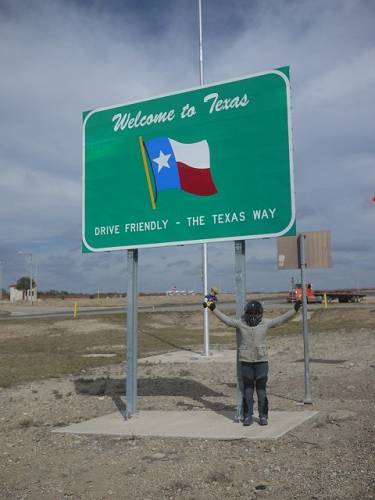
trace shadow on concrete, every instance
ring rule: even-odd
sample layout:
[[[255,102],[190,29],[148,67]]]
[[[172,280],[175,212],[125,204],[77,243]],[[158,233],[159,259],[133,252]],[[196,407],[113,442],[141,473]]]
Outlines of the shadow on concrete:
[[[138,396],[181,396],[194,400],[197,404],[193,404],[183,401],[176,403],[179,407],[187,410],[195,408],[200,405],[209,410],[222,414],[223,411],[233,410],[233,416],[235,411],[235,407],[227,405],[221,401],[219,402],[213,402],[205,399],[215,397],[227,397],[224,393],[215,391],[204,385],[194,380],[182,378],[164,378],[161,377],[152,379],[142,378],[138,379]],[[101,378],[79,378],[74,381],[76,393],[92,396],[110,396],[118,409],[124,417],[126,413],[126,405],[120,397],[126,395],[126,379]]]

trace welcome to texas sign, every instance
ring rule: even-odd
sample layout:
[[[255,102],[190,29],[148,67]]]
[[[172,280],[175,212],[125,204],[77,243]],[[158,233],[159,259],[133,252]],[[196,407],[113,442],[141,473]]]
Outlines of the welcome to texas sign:
[[[239,79],[133,103],[90,111],[83,114],[83,193],[82,234],[84,251],[100,251],[227,240],[275,237],[294,233],[295,209],[290,110],[289,68],[282,68]]]

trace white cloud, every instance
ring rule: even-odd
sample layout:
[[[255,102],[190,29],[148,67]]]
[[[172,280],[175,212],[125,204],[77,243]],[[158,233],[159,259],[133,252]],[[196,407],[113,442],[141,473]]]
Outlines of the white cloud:
[[[11,281],[18,277],[20,262],[14,255],[18,249],[29,248],[39,255],[42,284],[45,288],[95,289],[98,284],[108,289],[123,289],[126,282],[126,263],[124,253],[80,256],[81,178],[81,114],[83,110],[141,99],[198,85],[197,11],[190,1],[162,1],[168,12],[168,25],[158,15],[160,4],[150,2],[146,12],[141,2],[116,2],[32,1],[23,3],[3,0],[0,9],[0,64],[2,71],[0,82],[0,227],[1,235],[0,258],[7,257],[6,280]],[[355,247],[346,246],[345,261],[337,259],[331,271],[320,271],[319,280],[344,284],[343,268],[349,284],[361,278],[363,285],[374,284],[374,270],[367,245],[373,232],[375,205],[370,203],[370,196],[375,193],[374,165],[375,155],[373,108],[375,90],[374,35],[375,10],[372,2],[357,0],[262,2],[220,2],[204,0],[204,47],[205,81],[209,83],[289,64],[291,71],[297,197],[298,227],[304,230],[331,229],[338,248],[351,238],[364,242],[360,260]],[[140,285],[143,290],[200,287],[201,246],[191,246],[140,251]],[[248,242],[248,287],[255,289],[286,288],[289,277],[284,273],[276,273],[272,261],[275,255],[275,241]],[[233,286],[233,244],[209,245],[209,268],[212,279],[219,278],[224,287]]]

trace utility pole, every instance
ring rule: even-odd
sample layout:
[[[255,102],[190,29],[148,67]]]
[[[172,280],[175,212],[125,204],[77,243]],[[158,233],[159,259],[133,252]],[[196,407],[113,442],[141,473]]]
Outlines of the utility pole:
[[[33,280],[32,276],[33,272],[32,265],[32,254],[31,252],[27,252],[19,251],[18,254],[21,255],[29,256],[30,258],[30,299],[32,306],[33,304]]]
[[[34,283],[35,281],[35,289],[34,287],[35,294],[35,298],[34,296],[36,303],[37,301],[38,295],[38,263],[36,259],[35,260],[35,272],[34,277],[35,275]]]
[[[0,261],[0,302],[3,298],[3,261]]]

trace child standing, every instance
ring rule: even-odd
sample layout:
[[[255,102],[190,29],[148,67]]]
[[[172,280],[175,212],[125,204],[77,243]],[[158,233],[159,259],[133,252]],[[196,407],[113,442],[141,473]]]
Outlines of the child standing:
[[[230,327],[238,329],[240,333],[239,358],[241,365],[241,374],[243,385],[243,399],[244,415],[243,426],[250,426],[253,422],[253,399],[254,387],[257,393],[259,418],[259,425],[268,425],[268,402],[266,388],[268,377],[268,364],[267,333],[269,329],[280,325],[292,318],[297,312],[301,306],[301,302],[296,302],[293,309],[273,319],[269,319],[263,318],[263,308],[260,302],[253,300],[246,304],[243,316],[239,319],[232,319],[219,310],[216,306],[216,301],[209,301],[202,305],[209,308],[217,318]]]

